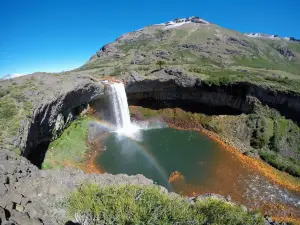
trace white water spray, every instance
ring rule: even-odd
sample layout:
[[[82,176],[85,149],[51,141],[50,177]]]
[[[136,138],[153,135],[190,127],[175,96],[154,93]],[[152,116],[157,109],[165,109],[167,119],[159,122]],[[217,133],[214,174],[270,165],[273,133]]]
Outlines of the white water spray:
[[[132,134],[137,132],[139,128],[131,123],[129,110],[126,93],[125,91],[124,84],[120,82],[121,83],[113,83],[109,84],[111,89],[111,93],[112,103],[114,118],[116,122],[116,124],[117,132],[123,134],[131,136]]]

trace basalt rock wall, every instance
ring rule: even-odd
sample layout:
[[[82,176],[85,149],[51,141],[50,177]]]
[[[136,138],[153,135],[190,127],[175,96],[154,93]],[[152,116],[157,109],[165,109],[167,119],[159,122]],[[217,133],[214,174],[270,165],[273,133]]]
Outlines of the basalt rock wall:
[[[37,102],[35,104],[31,119],[23,121],[21,128],[20,127],[19,145],[23,155],[35,164],[38,165],[43,158],[50,142],[52,140],[59,136],[64,129],[79,115],[86,111],[88,103],[103,96],[105,92],[104,87],[101,83],[85,78],[81,78],[71,82],[66,82],[61,85],[56,86],[52,92],[42,98]]]
[[[163,71],[156,72],[156,78],[142,78],[133,72],[127,79],[126,84],[126,91],[130,103],[134,105],[139,105],[158,108],[169,107],[180,107],[189,111],[202,112],[210,114],[227,114],[250,113],[254,110],[255,102],[259,101],[263,104],[276,109],[283,115],[299,123],[300,121],[300,94],[293,92],[289,92],[277,91],[269,87],[259,86],[251,83],[241,82],[225,85],[208,85],[199,79],[189,77],[179,70],[170,70],[166,69]]]

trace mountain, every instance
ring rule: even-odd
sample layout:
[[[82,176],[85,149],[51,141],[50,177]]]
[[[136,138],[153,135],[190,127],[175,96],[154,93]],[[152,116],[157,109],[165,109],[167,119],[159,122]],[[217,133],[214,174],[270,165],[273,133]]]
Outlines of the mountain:
[[[0,81],[1,79],[4,80],[10,79],[22,76],[27,75],[25,74],[20,74],[16,73],[14,74],[8,74],[4,76],[1,78],[0,77]]]
[[[79,70],[92,70],[95,75],[119,75],[127,71],[136,71],[143,76],[149,74],[157,67],[156,63],[160,60],[164,61],[167,67],[174,67],[182,69],[190,75],[199,77],[201,80],[247,81],[280,87],[290,88],[290,84],[292,84],[293,90],[300,89],[300,42],[295,38],[282,38],[277,35],[267,35],[255,33],[247,34],[243,34],[232,30],[226,29],[202,19],[194,16],[189,18],[177,19],[159,24],[155,24],[123,35],[111,43],[105,45],[90,58],[86,64],[82,66]]]

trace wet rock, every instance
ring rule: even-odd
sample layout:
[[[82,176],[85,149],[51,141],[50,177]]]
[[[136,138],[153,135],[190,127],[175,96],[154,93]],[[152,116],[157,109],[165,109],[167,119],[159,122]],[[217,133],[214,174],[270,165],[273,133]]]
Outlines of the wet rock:
[[[232,200],[230,195],[228,195],[225,197],[226,201],[231,202],[231,200]]]

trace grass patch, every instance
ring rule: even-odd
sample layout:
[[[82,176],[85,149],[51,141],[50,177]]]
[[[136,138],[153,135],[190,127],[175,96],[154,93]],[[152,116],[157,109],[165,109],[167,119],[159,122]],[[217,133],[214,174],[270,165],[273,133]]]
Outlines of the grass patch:
[[[4,144],[9,136],[10,137],[11,137],[17,134],[21,119],[23,111],[23,109],[18,107],[14,99],[6,95],[0,99],[0,144]],[[10,150],[13,150],[13,146],[12,149]]]
[[[176,123],[179,127],[183,127],[187,126],[188,128],[195,127],[195,128],[202,127],[206,129],[217,133],[221,132],[221,128],[217,121],[212,118],[214,117],[203,114],[187,112],[179,108],[177,108],[171,109],[171,108],[156,110],[135,106],[134,107],[130,107],[130,109],[131,113],[141,119],[149,119],[153,118],[158,117],[162,119],[167,122],[171,122],[171,123],[176,125]]]
[[[294,176],[299,177],[300,177],[300,166],[295,163],[295,160],[291,159],[288,159],[283,157],[276,152],[271,151],[267,150],[259,150],[259,154],[262,159],[274,167],[280,170],[288,173]]]
[[[130,50],[135,49],[139,49],[147,45],[148,43],[149,45],[149,40],[136,40],[132,42],[125,42],[120,45],[118,45],[118,48],[125,52],[126,53],[128,53]]]
[[[279,77],[271,77],[269,76],[264,78],[265,80],[269,81],[274,84],[277,85],[278,89],[283,90],[289,90],[296,91],[300,91],[300,80],[293,79],[289,79],[288,77],[283,78]],[[300,66],[299,67],[300,69]]]
[[[235,63],[236,61],[237,65],[241,65],[256,68],[272,69],[276,69],[276,65],[270,62],[265,59],[260,57],[255,58],[251,58],[243,57],[241,58],[235,58]]]
[[[9,93],[9,89],[7,89],[0,87],[0,98],[1,98],[8,94]]]
[[[171,197],[167,194],[162,193],[158,187],[152,186],[146,187],[131,185],[116,185],[101,187],[94,185],[87,185],[82,187],[70,195],[67,204],[68,213],[71,218],[76,218],[76,222],[90,224],[142,224],[147,224],[152,225],[156,224],[163,225],[186,224],[193,224],[197,225],[204,224],[252,225],[257,224],[263,224],[261,215],[257,216],[253,213],[246,213],[241,208],[219,200],[207,199],[209,200],[199,201],[194,204],[190,204],[181,197]]]
[[[90,118],[86,116],[84,116],[72,122],[70,126],[65,129],[59,138],[50,143],[48,150],[46,154],[45,159],[42,165],[43,170],[44,169],[57,168],[61,168],[65,166],[65,165],[77,167],[84,159],[84,155],[88,149],[86,142],[87,135],[88,125]]]
[[[251,139],[250,140],[250,144],[253,148],[258,149],[259,154],[262,159],[274,167],[295,176],[300,177],[300,159],[299,161],[300,153],[300,130],[299,126],[292,121],[287,119],[279,114],[276,110],[261,106],[256,109],[256,114],[249,114],[247,121],[247,125],[252,131]]]
[[[274,130],[273,124],[273,120],[260,114],[252,114],[248,116],[247,125],[252,128],[253,132],[251,137],[250,144],[253,148],[259,149],[269,144],[269,141],[273,134]]]
[[[288,60],[284,61],[276,62],[277,61],[269,56],[268,60],[264,58],[261,57],[251,58],[244,57],[240,58],[235,58],[235,61],[237,65],[240,65],[254,68],[258,68],[274,70],[280,70],[285,71],[296,74],[299,74],[299,64]]]
[[[0,116],[1,120],[9,120],[13,118],[17,113],[17,108],[13,100],[14,99],[8,98],[4,98],[0,100]]]

